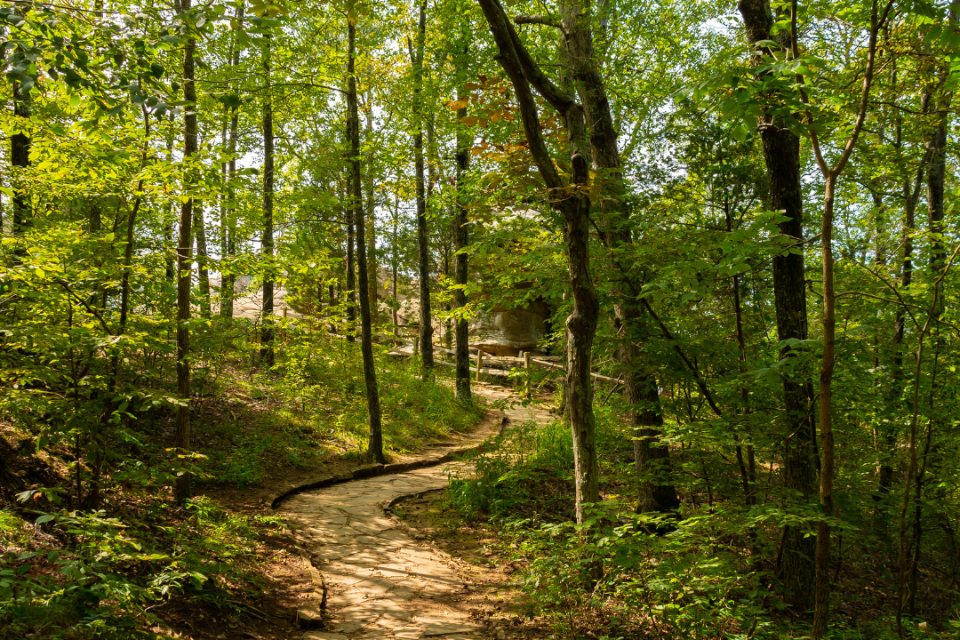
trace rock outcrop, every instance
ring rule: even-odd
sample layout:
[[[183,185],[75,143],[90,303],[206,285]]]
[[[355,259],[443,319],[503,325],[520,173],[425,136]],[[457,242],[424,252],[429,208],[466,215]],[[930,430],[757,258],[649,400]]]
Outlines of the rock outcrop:
[[[497,307],[490,311],[482,311],[472,318],[469,325],[470,345],[488,353],[499,356],[516,356],[521,351],[535,351],[539,341],[545,336],[547,328],[545,323],[549,315],[546,305],[541,302],[535,302],[522,307],[513,308]]]

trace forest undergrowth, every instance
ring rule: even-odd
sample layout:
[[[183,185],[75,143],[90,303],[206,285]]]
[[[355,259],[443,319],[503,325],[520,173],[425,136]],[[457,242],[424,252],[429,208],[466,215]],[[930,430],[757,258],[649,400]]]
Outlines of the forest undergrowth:
[[[100,485],[101,504],[98,510],[78,509],[89,490],[91,460],[83,454],[88,434],[70,428],[54,414],[32,411],[0,423],[0,442],[19,492],[4,491],[0,512],[0,638],[109,638],[162,637],[182,631],[197,639],[216,638],[223,630],[257,627],[262,637],[285,637],[296,628],[289,592],[305,574],[281,516],[271,514],[269,501],[280,491],[307,478],[344,471],[364,463],[366,418],[357,344],[289,327],[280,337],[276,363],[271,370],[251,366],[258,344],[244,341],[245,329],[239,321],[235,330],[220,334],[208,355],[227,345],[226,355],[201,365],[194,405],[195,435],[192,458],[179,464],[168,447],[173,438],[175,408],[165,403],[133,402],[100,445],[107,454]],[[450,432],[468,430],[479,419],[479,410],[465,410],[442,380],[425,382],[407,362],[384,357],[378,357],[385,411],[384,440],[390,456],[407,453]],[[181,507],[172,502],[171,488],[179,472],[195,476],[196,496]],[[161,396],[168,391],[160,384],[143,397]]]
[[[547,621],[560,637],[616,639],[641,638],[741,639],[810,637],[812,615],[790,609],[776,566],[784,513],[774,505],[744,507],[732,452],[697,439],[668,420],[664,427],[672,446],[674,473],[682,503],[676,514],[637,513],[635,496],[641,480],[634,466],[632,435],[622,419],[622,409],[613,404],[597,410],[597,439],[601,464],[601,503],[590,506],[589,519],[576,524],[571,432],[561,419],[545,425],[527,423],[503,435],[494,447],[473,455],[477,474],[454,477],[442,499],[445,527],[451,531],[467,526],[484,530],[480,537],[498,540],[485,546],[480,561],[523,568],[513,578],[527,596],[523,600],[527,618]],[[898,639],[894,618],[897,595],[889,587],[895,577],[896,547],[889,536],[877,535],[873,527],[875,503],[847,504],[833,574],[837,625],[829,637],[840,639]],[[960,630],[960,613],[955,585],[947,578],[952,560],[948,546],[935,542],[924,549],[930,569],[923,572],[918,600],[924,603],[925,617],[909,620],[905,627],[907,638],[955,638]],[[853,484],[864,480],[851,473],[842,478],[851,496],[868,489]],[[759,490],[775,494],[779,489],[768,479]],[[803,525],[812,533],[815,525]]]

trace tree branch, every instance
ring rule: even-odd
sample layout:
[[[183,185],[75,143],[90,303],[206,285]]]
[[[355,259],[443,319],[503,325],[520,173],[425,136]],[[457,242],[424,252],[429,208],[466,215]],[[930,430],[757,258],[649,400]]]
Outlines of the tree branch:
[[[536,24],[548,26],[560,29],[560,23],[555,17],[551,16],[523,15],[514,16],[514,23],[518,25],[529,24]]]

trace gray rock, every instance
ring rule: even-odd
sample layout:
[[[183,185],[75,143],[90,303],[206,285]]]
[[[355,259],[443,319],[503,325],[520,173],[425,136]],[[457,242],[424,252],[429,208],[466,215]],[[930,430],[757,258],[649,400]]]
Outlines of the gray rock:
[[[470,345],[491,354],[499,356],[516,356],[521,351],[534,351],[546,332],[547,309],[541,304],[532,304],[522,308],[495,307],[492,311],[479,313],[471,319],[469,327]]]

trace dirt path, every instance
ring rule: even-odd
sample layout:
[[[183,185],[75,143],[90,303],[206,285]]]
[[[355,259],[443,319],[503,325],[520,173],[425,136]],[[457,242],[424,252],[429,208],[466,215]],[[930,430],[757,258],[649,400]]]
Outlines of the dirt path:
[[[326,585],[326,625],[323,631],[307,631],[303,637],[308,640],[344,640],[356,638],[392,638],[398,640],[428,638],[463,640],[493,637],[465,609],[457,594],[467,593],[472,586],[456,570],[451,557],[428,542],[412,538],[400,521],[386,513],[385,507],[396,498],[446,487],[450,471],[464,463],[454,462],[395,475],[371,477],[294,496],[282,507],[315,567],[321,571]],[[519,407],[506,410],[507,424],[550,420],[550,415],[540,409]],[[492,436],[499,427],[499,420],[488,420],[483,428],[463,439],[444,446],[451,450],[468,447]],[[303,623],[318,626],[324,623],[320,593],[316,599],[299,611]],[[476,385],[474,391],[492,401],[508,397],[506,391]],[[436,447],[431,454],[442,453],[445,447]]]

